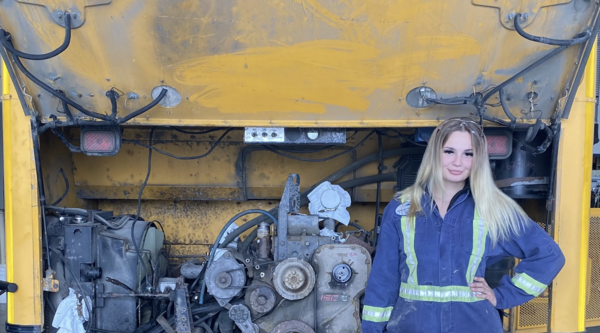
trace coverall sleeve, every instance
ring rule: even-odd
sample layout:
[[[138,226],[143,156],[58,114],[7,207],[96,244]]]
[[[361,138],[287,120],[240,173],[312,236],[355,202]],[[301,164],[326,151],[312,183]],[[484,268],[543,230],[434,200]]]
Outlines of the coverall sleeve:
[[[364,301],[364,306],[362,314],[362,332],[368,333],[383,332],[390,318],[391,313],[399,295],[400,278],[399,274],[400,252],[400,236],[398,224],[399,219],[396,215],[395,208],[399,205],[395,204],[389,204],[385,209],[382,221],[382,225],[378,239],[377,250],[370,275],[368,279]]]
[[[506,254],[523,260],[515,267],[515,275],[511,278],[507,275],[502,278],[498,286],[493,290],[497,301],[496,308],[501,309],[508,309],[527,302],[541,294],[561,270],[565,263],[565,258],[559,247],[549,235],[535,222],[528,220],[524,224],[521,234],[505,241],[499,241],[496,246]]]

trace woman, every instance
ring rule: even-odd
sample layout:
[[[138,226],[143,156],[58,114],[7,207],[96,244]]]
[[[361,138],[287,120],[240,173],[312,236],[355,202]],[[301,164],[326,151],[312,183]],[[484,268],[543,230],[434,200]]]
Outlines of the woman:
[[[564,265],[564,257],[558,246],[548,234],[528,217],[518,204],[504,194],[495,186],[488,158],[486,139],[480,126],[469,118],[454,118],[443,122],[433,132],[414,185],[397,194],[385,210],[376,255],[365,293],[362,327],[363,332],[392,332],[411,333],[454,332],[461,333],[504,332],[496,309],[508,309],[526,302],[542,293]],[[486,265],[509,256],[522,259],[513,278],[505,275],[493,291],[484,280]]]

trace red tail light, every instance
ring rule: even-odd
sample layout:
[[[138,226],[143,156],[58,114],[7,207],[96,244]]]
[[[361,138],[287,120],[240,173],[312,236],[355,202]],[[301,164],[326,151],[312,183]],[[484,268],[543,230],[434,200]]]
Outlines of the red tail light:
[[[121,145],[121,130],[117,127],[89,127],[87,128],[82,128],[81,133],[81,151],[87,155],[96,156],[113,156],[117,154]]]
[[[489,157],[491,159],[502,159],[506,158],[510,156],[512,152],[512,133],[508,131],[495,129],[484,130],[486,138]]]

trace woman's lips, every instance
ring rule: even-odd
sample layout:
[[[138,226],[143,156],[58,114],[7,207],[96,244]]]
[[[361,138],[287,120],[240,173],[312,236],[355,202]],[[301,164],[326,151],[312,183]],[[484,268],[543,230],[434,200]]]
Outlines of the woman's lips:
[[[462,174],[462,171],[448,170],[450,174],[454,175],[458,175]]]

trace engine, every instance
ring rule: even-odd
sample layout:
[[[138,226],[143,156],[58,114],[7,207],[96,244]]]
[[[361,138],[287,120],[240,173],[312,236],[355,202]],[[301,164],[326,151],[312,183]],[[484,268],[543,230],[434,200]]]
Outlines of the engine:
[[[131,215],[115,216],[110,212],[90,211],[79,209],[47,207],[48,247],[52,271],[47,271],[45,282],[55,281],[61,287],[46,296],[47,312],[52,313],[68,299],[69,294],[75,292],[78,311],[89,308],[88,325],[99,331],[122,332],[196,332],[271,332],[275,333],[292,332],[360,332],[360,303],[371,267],[371,249],[366,231],[343,234],[335,231],[336,220],[324,216],[300,214],[300,206],[306,204],[306,199],[300,196],[298,175],[290,175],[275,219],[266,218],[251,221],[235,230],[224,230],[208,256],[189,261],[169,270],[168,252],[163,249],[164,235],[153,222],[142,221]],[[334,209],[339,200],[332,191],[328,196],[322,196],[327,210]],[[250,229],[254,229],[242,243],[237,236]]]

